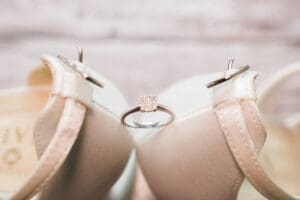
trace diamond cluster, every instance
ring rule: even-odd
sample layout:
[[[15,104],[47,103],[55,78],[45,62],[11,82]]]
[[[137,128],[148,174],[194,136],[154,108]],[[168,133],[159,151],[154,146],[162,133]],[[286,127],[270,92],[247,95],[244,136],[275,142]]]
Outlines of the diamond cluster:
[[[157,110],[158,103],[157,98],[156,96],[142,96],[139,98],[139,102],[140,110],[143,112],[152,112]]]

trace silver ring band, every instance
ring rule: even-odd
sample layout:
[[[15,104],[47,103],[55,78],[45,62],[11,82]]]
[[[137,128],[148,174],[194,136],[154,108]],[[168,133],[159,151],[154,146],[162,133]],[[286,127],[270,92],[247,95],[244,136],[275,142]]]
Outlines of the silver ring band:
[[[175,120],[175,116],[173,112],[165,106],[160,104],[158,104],[155,110],[147,111],[143,111],[140,106],[135,107],[126,112],[122,115],[121,122],[124,125],[128,127],[135,128],[157,128],[165,126],[171,123]],[[127,122],[126,119],[129,115],[139,112],[156,112],[158,111],[163,112],[168,114],[170,116],[166,121],[162,121],[158,122],[150,123],[145,124],[133,121],[131,122]]]

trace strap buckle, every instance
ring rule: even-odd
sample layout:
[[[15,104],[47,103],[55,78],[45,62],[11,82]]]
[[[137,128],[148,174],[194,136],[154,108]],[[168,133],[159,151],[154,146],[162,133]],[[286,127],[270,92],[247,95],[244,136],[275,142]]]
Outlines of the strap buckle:
[[[222,83],[233,78],[234,77],[250,69],[251,68],[247,65],[242,67],[237,68],[233,68],[233,65],[234,59],[230,59],[228,63],[228,67],[224,74],[224,76],[211,82],[207,84],[207,88],[210,88]]]
[[[86,72],[82,70],[79,70],[76,64],[71,62],[70,60],[60,55],[58,55],[57,58],[61,61],[73,71],[78,74],[83,78],[96,85],[102,88],[104,87],[103,83],[98,80]],[[81,47],[79,45],[78,48],[78,58],[79,62],[83,63],[83,51]]]

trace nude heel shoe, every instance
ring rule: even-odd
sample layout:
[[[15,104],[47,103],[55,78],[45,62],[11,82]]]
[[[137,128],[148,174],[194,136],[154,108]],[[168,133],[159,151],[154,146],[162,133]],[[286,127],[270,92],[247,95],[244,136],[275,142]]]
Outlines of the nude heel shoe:
[[[120,125],[120,115],[128,105],[117,89],[107,80],[99,75],[80,62],[49,56],[42,56],[43,67],[36,70],[30,75],[29,86],[23,89],[6,92],[2,92],[0,97],[1,107],[1,133],[2,144],[0,148],[1,157],[5,159],[0,162],[0,190],[2,197],[16,200],[27,199],[34,197],[42,199],[104,199],[115,182],[121,174],[126,164],[132,149],[132,140],[126,129]]]
[[[145,138],[137,144],[138,159],[142,170],[153,193],[157,199],[200,199],[225,200],[237,199],[243,179],[247,178],[253,187],[266,198],[274,200],[293,199],[300,199],[297,195],[291,195],[289,190],[281,189],[266,172],[257,156],[261,151],[266,139],[266,131],[257,107],[254,80],[257,74],[251,71],[244,72],[243,69],[230,69],[223,76],[219,73],[192,78],[175,85],[161,95],[160,100],[174,111],[177,120],[170,125]],[[217,79],[210,84],[214,88],[206,89],[206,83],[213,79]]]

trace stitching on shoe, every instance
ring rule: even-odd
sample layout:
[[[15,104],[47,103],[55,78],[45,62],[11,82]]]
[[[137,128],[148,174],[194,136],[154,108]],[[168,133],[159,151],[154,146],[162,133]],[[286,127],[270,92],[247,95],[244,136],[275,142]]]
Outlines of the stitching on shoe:
[[[51,179],[62,162],[63,159],[64,161],[65,156],[61,156],[60,156],[58,160],[56,160],[56,163],[53,163],[54,159],[53,160],[54,155],[55,155],[59,154],[59,155],[64,154],[64,155],[68,152],[66,152],[67,148],[67,145],[62,145],[62,149],[60,149],[58,148],[57,154],[54,153],[57,151],[55,151],[59,145],[58,143],[57,143],[53,146],[52,151],[49,152],[47,161],[48,160],[47,164],[45,163],[41,163],[44,165],[41,165],[37,173],[35,173],[33,178],[30,180],[34,182],[41,177],[44,173],[40,173],[45,170],[46,165],[51,165],[50,170],[52,169],[51,173],[43,180],[42,181],[37,188],[36,188],[26,196],[26,198],[36,194],[37,193],[44,187],[47,182]],[[78,134],[77,135],[71,134],[64,134],[60,136],[62,136],[67,139],[71,139],[74,140],[77,138]],[[63,130],[69,132],[70,129],[68,128]],[[79,103],[75,102],[73,103],[77,104]],[[78,106],[82,106],[81,104]]]
[[[239,175],[238,175],[239,177],[235,180],[234,185],[232,189],[232,196],[236,198],[238,197],[236,197],[238,193],[238,189],[239,189],[244,178],[244,174],[243,176],[242,172],[239,171]]]
[[[235,155],[238,162],[239,164],[240,162],[240,167],[244,170],[247,176],[258,189],[258,190],[264,194],[265,194],[262,190],[257,184],[256,182],[249,173],[247,168],[244,165],[242,160],[241,159],[239,152],[238,152],[236,147],[232,140],[229,132],[227,126],[226,120],[222,120],[225,118],[223,118],[225,113],[224,108],[224,107],[226,107],[221,105],[216,108],[219,114],[219,120],[225,136],[230,144],[232,148],[232,150]],[[238,119],[237,118],[236,122],[239,123]],[[234,111],[237,113],[238,113],[238,111]],[[229,105],[232,106],[234,105]],[[240,124],[239,127],[240,129]],[[230,104],[232,104],[231,102]],[[245,144],[245,141],[244,142]]]
[[[271,185],[271,186],[275,184],[272,181],[266,177],[266,174],[260,165],[257,161],[257,159],[254,159],[256,160],[252,160],[255,162],[257,171],[258,171],[263,178],[264,180],[265,181]],[[255,126],[257,130],[260,133],[258,134],[262,134],[262,130],[257,119],[256,118],[253,110],[249,108],[250,114],[251,112],[252,120],[255,124]],[[277,192],[281,194],[284,195],[281,190]]]

